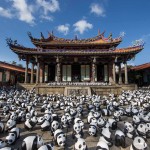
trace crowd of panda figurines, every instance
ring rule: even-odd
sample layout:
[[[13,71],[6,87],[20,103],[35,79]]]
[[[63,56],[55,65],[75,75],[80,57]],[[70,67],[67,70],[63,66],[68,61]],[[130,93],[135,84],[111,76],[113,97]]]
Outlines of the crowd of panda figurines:
[[[28,131],[33,133],[36,126],[44,133],[48,134],[50,138],[48,143],[45,143],[43,139],[39,134],[31,136],[27,135],[22,139],[22,143],[20,147],[15,146],[21,150],[53,150],[59,147],[67,150],[71,137],[72,139],[72,149],[77,150],[86,150],[91,147],[86,140],[87,135],[88,136],[93,139],[95,144],[93,149],[98,150],[108,150],[115,147],[122,148],[129,147],[130,150],[149,150],[150,126],[150,89],[144,90],[143,89],[131,91],[122,91],[122,95],[116,96],[112,93],[108,96],[90,95],[75,96],[77,95],[65,96],[61,94],[36,94],[34,89],[29,91],[25,90],[20,90],[13,88],[8,89],[4,87],[0,89],[0,110],[1,114],[0,121],[0,134],[6,135],[0,140],[0,148],[3,150],[12,150],[11,145],[17,142],[21,135],[22,127]],[[127,137],[132,142],[130,143],[126,142]]]

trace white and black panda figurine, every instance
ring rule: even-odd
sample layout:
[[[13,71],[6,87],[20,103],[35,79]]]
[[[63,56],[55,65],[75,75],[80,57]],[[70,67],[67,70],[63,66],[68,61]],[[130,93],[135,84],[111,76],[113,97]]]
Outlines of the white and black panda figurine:
[[[48,131],[50,128],[50,122],[43,117],[39,117],[38,119],[38,123],[37,124],[41,126],[41,130],[44,131]]]
[[[85,140],[82,138],[78,138],[77,141],[74,146],[74,150],[88,150]]]
[[[9,135],[6,137],[6,141],[5,142],[9,145],[10,145],[16,142],[16,141],[20,136],[20,129],[16,127],[14,128],[9,131]]]
[[[54,146],[51,142],[51,144],[47,144],[40,147],[38,150],[54,150]]]
[[[136,134],[135,130],[132,124],[128,122],[125,122],[124,125],[125,125],[124,130],[125,135],[129,138],[133,138],[137,135]]]
[[[145,140],[146,138],[146,134],[148,130],[146,124],[144,123],[142,123],[137,126],[137,130],[136,130],[138,135],[144,138]]]
[[[83,131],[81,126],[80,123],[75,123],[73,126],[73,130],[72,137],[73,139],[77,138],[76,139],[84,137],[83,136]]]
[[[36,125],[37,121],[37,120],[36,116],[32,117],[31,119],[27,119],[24,124],[25,129],[30,130]]]
[[[24,139],[21,146],[21,150],[36,150],[44,144],[42,137],[38,135],[34,136],[29,136]]]
[[[118,148],[120,146],[124,148],[125,148],[125,134],[120,130],[116,130],[115,135],[115,144]]]
[[[89,130],[88,131],[89,135],[94,136],[96,137],[97,135],[97,124],[95,122],[91,122],[89,126]]]
[[[54,133],[57,129],[61,128],[61,127],[58,121],[54,120],[51,124],[51,129],[50,129],[52,137]]]
[[[64,130],[58,129],[54,132],[54,136],[55,144],[56,144],[61,147],[65,147],[66,143],[66,137],[63,131]]]
[[[117,128],[117,123],[118,125],[117,120],[113,119],[114,118],[109,118],[107,122],[108,122],[109,126],[112,130],[116,130]]]
[[[106,127],[102,128],[101,135],[99,139],[100,142],[101,140],[105,142],[107,145],[108,143],[109,148],[110,147],[113,145],[111,135],[111,131],[110,133],[109,128],[104,128]]]
[[[132,144],[131,143],[130,150],[148,150],[148,148],[147,144],[143,138],[141,137],[135,137]]]
[[[109,150],[109,146],[106,144],[107,143],[101,140],[97,143],[97,145],[96,150]]]
[[[6,142],[0,139],[0,149],[6,146],[8,144]]]
[[[4,132],[4,123],[0,122],[0,133]]]
[[[7,131],[12,129],[12,128],[16,127],[16,121],[11,119],[9,119],[6,124],[5,132],[6,131],[7,133]]]

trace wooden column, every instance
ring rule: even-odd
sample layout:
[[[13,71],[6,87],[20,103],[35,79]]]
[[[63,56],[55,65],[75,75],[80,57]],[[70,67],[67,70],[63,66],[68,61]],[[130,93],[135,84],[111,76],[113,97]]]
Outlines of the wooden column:
[[[27,83],[28,81],[28,60],[27,58],[26,62],[25,75],[25,79],[24,83]]]
[[[57,69],[56,71],[57,75],[57,82],[61,82],[61,70],[60,65],[61,67],[60,58],[58,56],[56,59],[57,67],[56,65]]]
[[[33,83],[34,81],[33,82],[34,78],[34,64],[32,62],[31,71],[31,78],[30,83]]]
[[[122,84],[122,78],[121,67],[121,63],[119,63],[119,84]]]
[[[36,83],[39,83],[39,77],[40,65],[38,58],[36,57],[37,66],[36,73]]]
[[[116,72],[115,65],[115,61],[113,64],[113,79],[115,85],[116,83]]]
[[[128,73],[127,66],[127,62],[124,63],[125,76],[125,84],[128,84]]]
[[[92,82],[95,82],[96,70],[96,57],[94,57],[92,61],[92,70],[91,68],[92,72]]]
[[[40,70],[39,77],[40,83],[44,83],[44,63],[40,63]]]
[[[44,65],[44,82],[47,83],[48,81],[48,65]]]

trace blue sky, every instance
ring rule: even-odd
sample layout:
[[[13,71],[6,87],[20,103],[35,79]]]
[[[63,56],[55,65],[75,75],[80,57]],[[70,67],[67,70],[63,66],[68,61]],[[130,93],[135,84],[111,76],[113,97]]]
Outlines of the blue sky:
[[[98,29],[101,32],[105,31],[105,37],[108,37],[111,32],[114,38],[119,36],[120,32],[125,32],[125,37],[124,35],[123,42],[117,47],[126,47],[131,46],[133,41],[140,39],[144,40],[145,42],[144,50],[138,54],[136,56],[135,60],[129,62],[130,64],[137,65],[149,62],[150,56],[150,16],[149,18],[150,10],[150,0],[0,0],[0,60],[9,62],[16,61],[19,63],[24,63],[21,61],[19,62],[17,55],[12,52],[7,45],[5,39],[10,36],[13,40],[17,40],[19,44],[23,45],[27,47],[34,47],[31,42],[27,34],[28,31],[30,31],[34,37],[40,38],[40,32],[42,32],[45,37],[48,37],[48,32],[53,31],[54,35],[65,38],[74,38],[76,34],[80,38],[87,38],[92,37],[98,34]]]

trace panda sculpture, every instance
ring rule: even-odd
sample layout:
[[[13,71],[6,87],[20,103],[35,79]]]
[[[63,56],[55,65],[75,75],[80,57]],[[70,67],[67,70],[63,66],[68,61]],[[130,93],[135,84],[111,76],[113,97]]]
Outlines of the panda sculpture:
[[[57,129],[61,128],[61,127],[58,121],[54,120],[51,124],[51,128],[50,129],[52,137],[54,133]]]
[[[120,130],[116,130],[115,135],[115,144],[118,148],[120,146],[124,148],[125,148],[125,134]]]
[[[72,138],[75,139],[82,138],[83,136],[83,131],[81,126],[80,123],[75,123],[73,126]]]
[[[15,127],[16,127],[16,121],[11,119],[9,119],[6,124],[5,132],[6,130],[6,132],[10,130]]]
[[[105,142],[101,140],[97,143],[96,150],[109,150],[109,147],[106,142]]]
[[[131,139],[135,137],[136,133],[134,128],[132,124],[128,122],[125,122],[124,125],[125,125],[124,130],[125,135],[129,138],[131,138]]]
[[[4,123],[0,122],[0,133],[4,132],[4,127],[5,129],[4,124]]]
[[[6,146],[8,144],[6,142],[0,139],[0,149]]]
[[[42,137],[38,135],[34,136],[29,136],[24,139],[21,146],[21,150],[38,150],[36,149],[40,148],[40,145],[41,147],[44,143]]]
[[[116,119],[110,118],[109,118],[107,122],[108,122],[109,126],[112,130],[116,130],[117,128],[117,123],[118,125],[117,121],[118,122]]]
[[[66,143],[66,137],[63,131],[64,130],[58,129],[54,132],[54,138],[55,144],[56,144],[61,147],[65,147]]]
[[[130,150],[148,150],[148,148],[147,144],[143,138],[141,137],[135,137],[130,147]]]
[[[79,123],[82,129],[84,129],[84,122],[79,118],[75,118],[74,120],[74,124],[77,123]]]
[[[25,129],[30,130],[37,124],[37,118],[35,116],[30,119],[27,119],[24,124]]]
[[[138,135],[144,138],[145,140],[146,138],[146,134],[148,130],[146,124],[144,123],[142,123],[137,126],[137,130],[136,130]]]
[[[82,138],[78,138],[77,141],[74,146],[74,150],[88,150],[85,140]]]
[[[54,150],[54,146],[51,142],[51,144],[47,144],[40,147],[38,150]]]
[[[42,131],[46,131],[50,129],[50,122],[43,117],[39,117],[38,122],[37,124],[41,126],[41,129]]]
[[[20,129],[16,127],[14,128],[12,128],[9,132],[9,134],[6,138],[5,142],[9,145],[10,145],[16,142],[16,141],[20,136]]]
[[[93,122],[91,122],[89,126],[89,130],[88,131],[89,135],[94,136],[96,137],[97,135],[97,124]]]
[[[110,133],[109,128],[104,128],[106,127],[102,128],[101,135],[99,139],[100,142],[101,140],[105,142],[107,145],[108,143],[109,148],[110,147],[113,145],[111,135],[111,131]]]

